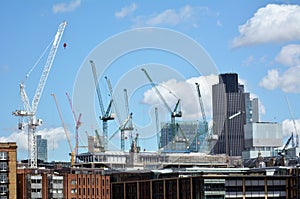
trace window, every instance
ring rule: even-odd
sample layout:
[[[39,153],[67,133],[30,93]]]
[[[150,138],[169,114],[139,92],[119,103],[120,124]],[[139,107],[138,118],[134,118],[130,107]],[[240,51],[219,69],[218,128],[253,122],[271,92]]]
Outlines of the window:
[[[0,176],[0,183],[6,183],[7,181],[7,174],[5,173],[1,173]]]
[[[31,179],[31,183],[36,184],[40,184],[41,183],[41,179]]]
[[[0,159],[2,160],[6,160],[7,158],[7,152],[0,152]]]
[[[71,182],[72,185],[75,185],[76,184],[76,180],[72,179]]]
[[[7,191],[7,185],[0,185],[0,193],[6,193]]]
[[[7,170],[7,162],[0,162],[0,170],[5,171]]]
[[[74,194],[76,193],[76,189],[71,189],[71,193]]]

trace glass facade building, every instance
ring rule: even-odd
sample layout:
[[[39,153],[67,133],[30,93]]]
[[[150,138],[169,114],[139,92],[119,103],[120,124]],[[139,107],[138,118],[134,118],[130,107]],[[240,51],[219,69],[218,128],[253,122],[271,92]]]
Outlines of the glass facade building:
[[[238,83],[238,77],[236,73],[229,73],[225,74],[219,74],[219,83],[212,86],[213,116],[213,133],[219,137],[215,144],[212,150],[212,153],[217,154],[226,154],[230,156],[241,156],[244,148],[244,125],[246,122],[246,104],[249,94],[244,92],[244,86]],[[251,113],[248,111],[248,115]]]
[[[45,162],[49,161],[47,159],[47,139],[42,139],[42,136],[41,135],[37,135],[36,137],[37,141],[37,155],[38,159],[43,161]]]

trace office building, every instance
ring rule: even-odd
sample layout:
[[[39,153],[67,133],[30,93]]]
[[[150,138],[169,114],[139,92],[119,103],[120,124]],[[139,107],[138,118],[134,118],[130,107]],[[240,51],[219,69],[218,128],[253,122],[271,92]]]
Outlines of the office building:
[[[242,157],[244,160],[258,157],[259,152],[263,157],[270,157],[275,156],[278,154],[274,154],[275,149],[282,146],[282,125],[274,122],[258,122],[254,123],[250,123],[245,125],[245,149],[242,153]]]
[[[15,142],[8,142],[6,143],[0,143],[0,198],[3,199],[15,199],[17,196],[17,176],[16,172],[17,158],[17,146]]]
[[[244,148],[244,125],[246,122],[246,104],[249,94],[244,92],[244,86],[238,83],[238,75],[235,73],[230,73],[226,74],[219,74],[219,83],[212,86],[212,90],[213,114],[213,133],[218,136],[218,140],[216,142],[212,151],[212,153],[217,154],[226,154],[230,156],[241,156]]]
[[[43,139],[41,135],[36,135],[37,151],[37,157],[38,159],[44,161],[42,162],[47,162],[48,158],[47,160],[47,139]]]

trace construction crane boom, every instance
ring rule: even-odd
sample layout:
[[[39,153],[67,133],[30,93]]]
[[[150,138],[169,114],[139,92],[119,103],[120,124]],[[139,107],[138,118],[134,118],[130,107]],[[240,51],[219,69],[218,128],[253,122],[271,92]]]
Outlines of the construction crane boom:
[[[146,70],[147,69],[142,68],[141,70],[143,71],[150,82],[152,86],[155,90],[157,94],[161,100],[164,104],[164,105],[171,114],[172,112],[172,110],[163,97],[154,83],[150,76]]]
[[[119,127],[110,137],[107,141],[110,141],[118,132],[124,128],[124,126],[126,126],[128,122],[132,117],[132,113],[130,113],[123,123],[122,123]]]
[[[56,96],[53,92],[51,95],[52,95],[55,102],[58,113],[64,130],[70,149],[71,153],[71,166],[74,166],[75,162],[75,150],[73,148],[70,137],[70,134],[66,126],[62,116],[61,110],[60,110]]]
[[[28,122],[27,127],[28,125],[28,138],[29,136],[28,142],[29,148],[28,148],[30,156],[30,168],[37,168],[37,155],[36,140],[35,133],[36,127],[42,125],[42,120],[36,118],[36,113],[42,93],[44,89],[49,73],[53,64],[54,59],[60,42],[65,28],[67,24],[64,20],[59,26],[55,36],[46,62],[44,66],[43,71],[41,76],[34,96],[31,105],[28,97],[25,90],[25,85],[23,80],[20,84],[20,93],[24,108],[24,111],[20,110],[13,112],[13,115],[23,117],[27,117]],[[23,128],[24,124],[19,122],[19,128]],[[29,73],[26,76],[27,79],[33,69],[31,69]]]
[[[198,97],[199,102],[202,116],[202,120],[204,125],[204,135],[206,136],[208,143],[209,150],[211,150],[212,146],[212,135],[209,134],[208,129],[208,123],[206,117],[204,106],[204,105],[200,89],[200,85],[199,83],[195,83],[197,91]],[[200,137],[199,133],[200,133],[198,129],[197,134],[197,138],[195,139],[199,139]],[[198,143],[198,142],[199,141],[195,142]]]
[[[295,129],[296,139],[296,143],[295,145],[294,138],[292,140],[292,144],[294,148],[295,146],[298,147],[299,143],[298,133],[296,124],[293,113],[292,113],[290,104],[288,99],[286,95],[285,97],[288,105],[290,115],[293,123],[294,131]]]
[[[68,99],[70,107],[72,111],[75,124],[75,154],[78,155],[78,150],[79,146],[78,148],[79,142],[78,140],[79,136],[79,128],[81,125],[81,120],[80,122],[82,115],[80,112],[78,119],[74,109],[71,99],[68,93],[66,91],[66,95]]]
[[[93,74],[94,81],[96,88],[98,99],[102,115],[100,116],[100,120],[102,120],[103,129],[104,145],[104,150],[107,150],[107,146],[108,130],[108,126],[107,121],[110,120],[114,120],[114,116],[111,113],[111,107],[113,102],[112,97],[110,101],[110,102],[106,111],[105,112],[104,107],[101,95],[100,87],[98,81],[96,69],[94,62],[91,59],[90,61],[91,65]]]
[[[36,91],[32,103],[32,111],[35,113],[37,109],[40,99],[42,93],[47,79],[51,68],[53,64],[54,58],[55,56],[59,45],[65,28],[67,24],[68,23],[64,22],[60,24],[56,35],[51,49],[49,54],[45,65]]]
[[[199,102],[202,116],[203,120],[203,121],[206,125],[207,121],[205,111],[203,102],[200,90],[200,86],[199,83],[195,83],[197,90]],[[207,128],[205,130],[207,133]]]
[[[174,140],[176,134],[175,129],[175,118],[178,117],[182,117],[182,112],[179,110],[178,112],[177,110],[179,106],[180,102],[180,99],[178,99],[178,100],[173,111],[172,110],[163,97],[156,86],[148,73],[145,68],[140,69],[143,71],[148,79],[152,86],[155,90],[157,94],[167,109],[171,115],[171,130],[172,140]]]
[[[97,138],[99,146],[102,148],[103,151],[103,144],[101,140],[100,136],[97,129],[95,129],[96,138]]]
[[[117,105],[116,104],[115,100],[114,99],[112,103],[113,103],[115,113],[117,117],[116,118],[119,125],[121,125],[122,120],[121,119],[118,109]],[[105,77],[107,85],[109,89],[109,94],[110,92],[111,99],[113,99],[113,91],[111,83],[108,77]]]

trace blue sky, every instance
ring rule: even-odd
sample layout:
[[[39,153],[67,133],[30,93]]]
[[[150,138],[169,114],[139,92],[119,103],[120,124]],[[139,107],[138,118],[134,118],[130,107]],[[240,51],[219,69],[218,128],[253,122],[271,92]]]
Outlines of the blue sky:
[[[70,149],[64,134],[51,93],[55,93],[59,102],[65,122],[71,133],[73,146],[74,144],[74,122],[65,92],[72,96],[76,89],[76,83],[84,86],[87,82],[76,82],[81,70],[89,59],[102,59],[101,55],[93,57],[101,44],[114,36],[133,29],[148,27],[164,28],[186,36],[199,44],[211,59],[220,73],[237,72],[240,80],[252,97],[258,97],[260,101],[260,121],[272,121],[282,123],[284,136],[289,135],[294,128],[291,119],[295,119],[297,126],[300,126],[300,111],[299,100],[300,84],[299,80],[300,70],[300,5],[298,1],[149,1],[46,1],[42,3],[35,1],[3,1],[0,9],[1,21],[0,87],[2,95],[1,106],[0,141],[18,141],[18,159],[27,158],[26,133],[17,131],[18,118],[11,115],[12,111],[23,108],[19,94],[19,84],[41,55],[52,39],[59,24],[66,19],[68,23],[46,84],[37,112],[37,117],[43,119],[44,123],[37,132],[48,138],[49,160],[67,160]],[[134,70],[146,64],[156,69],[153,79],[157,78],[157,68],[165,68],[176,72],[178,78],[172,77],[169,72],[164,72],[159,83],[171,89],[183,100],[184,120],[195,120],[200,118],[200,113],[188,103],[186,84],[197,81],[216,82],[213,77],[200,77],[199,73],[183,60],[167,52],[150,49],[145,49],[123,55],[111,64],[100,79],[103,100],[106,107],[109,100],[107,87],[103,78],[108,75],[113,86],[123,84],[130,73],[134,79],[144,78],[145,82],[134,91],[130,91],[130,108],[134,113],[134,122],[141,136],[140,145],[148,150],[155,150],[153,138],[144,131],[153,131],[153,105],[161,106],[161,112],[164,113],[163,106],[149,85],[143,73],[136,74]],[[77,114],[82,113],[83,126],[80,131],[81,145],[85,145],[85,131],[92,135],[94,129],[99,128],[95,118],[88,118],[101,113],[96,99],[92,99],[95,112],[90,115],[84,114],[85,110],[75,107]],[[28,96],[32,99],[45,61],[43,59],[25,83]],[[209,94],[210,90],[209,85],[203,88],[207,115],[210,116],[211,108]],[[177,99],[167,89],[161,90],[171,107]],[[122,107],[123,94],[120,92],[115,95]],[[117,129],[118,123],[109,125],[109,133]],[[168,120],[167,114],[161,114],[160,121]],[[67,44],[66,50],[62,47],[63,43]],[[290,112],[286,98],[291,108]],[[114,142],[118,143],[117,136]],[[86,149],[80,149],[81,153]]]

